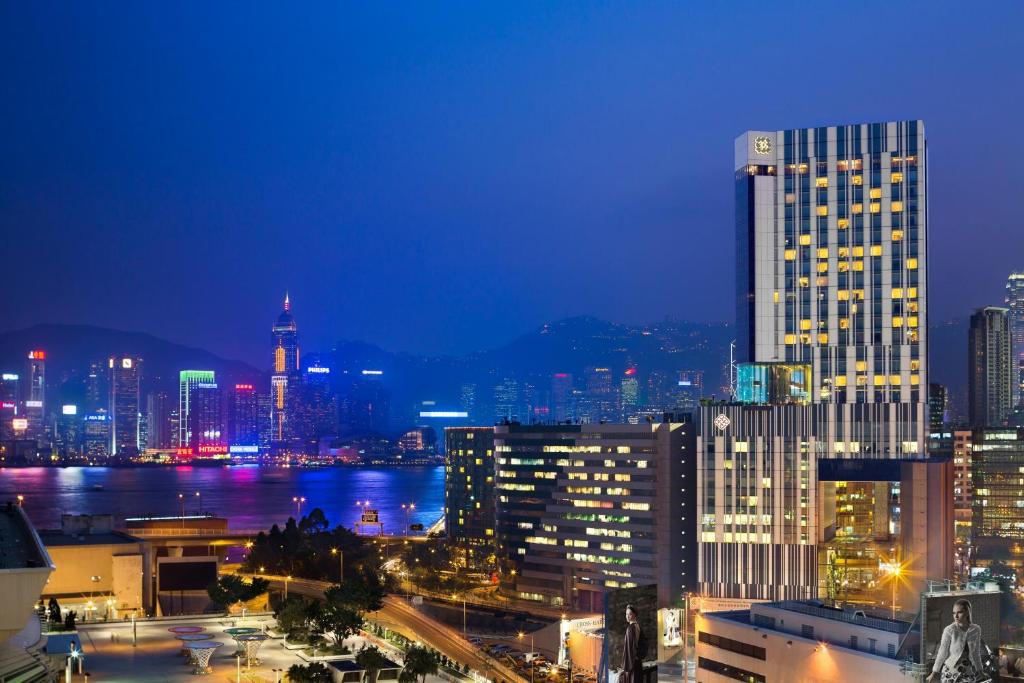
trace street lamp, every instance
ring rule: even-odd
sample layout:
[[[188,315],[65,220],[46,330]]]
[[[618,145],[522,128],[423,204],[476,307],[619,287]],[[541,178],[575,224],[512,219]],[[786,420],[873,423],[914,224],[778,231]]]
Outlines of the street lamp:
[[[18,496],[17,494],[17,499],[19,507],[23,507],[24,499],[25,499],[24,495],[19,494]]]
[[[284,599],[287,600],[288,598],[288,582],[293,578],[289,575],[285,577],[284,586],[285,587],[284,594]]]
[[[201,500],[201,495],[199,491],[195,491],[195,495],[197,499],[198,515],[200,516],[202,515]]]
[[[182,527],[184,527],[185,508],[184,498],[184,494],[180,493],[178,495],[181,511],[181,515],[180,513],[181,519]]]
[[[892,594],[892,618],[896,619],[896,594],[898,581],[902,575],[903,568],[902,565],[894,561],[890,564],[888,568],[890,575]]]
[[[531,683],[533,683],[534,679],[534,664],[536,660],[536,657],[534,653],[534,635],[535,634],[531,633],[531,644],[530,653],[534,655],[530,662],[530,677]],[[524,639],[525,635],[521,630],[518,634],[518,638],[521,642]],[[567,683],[571,683],[571,681],[567,681]]]
[[[306,502],[306,497],[293,497],[293,501],[296,505],[296,520],[301,519],[301,507],[304,502]]]
[[[404,502],[401,506],[405,513],[405,517],[406,523],[405,530],[403,535],[407,536],[411,535],[410,530],[409,520],[410,512],[415,509],[415,503],[404,504]]]
[[[339,585],[343,580],[343,552],[336,548],[332,548],[331,553],[339,556]]]

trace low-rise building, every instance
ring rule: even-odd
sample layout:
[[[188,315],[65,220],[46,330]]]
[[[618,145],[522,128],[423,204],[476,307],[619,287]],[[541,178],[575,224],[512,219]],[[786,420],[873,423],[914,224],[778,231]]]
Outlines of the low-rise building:
[[[746,610],[698,614],[695,622],[697,666],[697,680],[703,683],[731,683],[737,681],[752,683],[783,683],[793,681],[841,683],[912,680],[903,673],[908,655],[916,652],[921,640],[910,622],[891,619],[859,610],[828,607],[820,603],[801,601],[782,601],[767,603],[756,603]]]

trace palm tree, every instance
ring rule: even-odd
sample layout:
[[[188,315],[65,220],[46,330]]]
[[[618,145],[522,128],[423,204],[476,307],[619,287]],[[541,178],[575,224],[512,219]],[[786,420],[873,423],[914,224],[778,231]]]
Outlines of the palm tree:
[[[437,657],[426,648],[414,645],[406,652],[404,667],[399,678],[401,683],[414,683],[418,680],[424,683],[426,675],[436,675],[439,669]]]

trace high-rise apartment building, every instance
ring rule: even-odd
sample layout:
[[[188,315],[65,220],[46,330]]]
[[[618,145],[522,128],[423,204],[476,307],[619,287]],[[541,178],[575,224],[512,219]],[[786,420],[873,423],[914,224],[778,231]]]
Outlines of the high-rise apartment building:
[[[684,592],[696,586],[696,497],[695,424],[665,421],[657,424],[499,425],[494,430],[496,517],[498,551],[514,584],[511,588],[519,598],[591,611],[601,610],[603,595],[609,589],[657,584],[660,606],[678,606]]]
[[[968,370],[968,394],[969,420],[972,427],[978,428],[1003,426],[1012,409],[1012,373],[1011,336],[1008,309],[997,307],[984,307],[971,315],[968,344],[969,365]]]
[[[146,405],[147,423],[148,424],[146,447],[156,449],[167,449],[178,445],[177,423],[173,416],[177,414],[172,398],[167,392],[158,390],[148,393]]]
[[[947,422],[947,414],[949,403],[949,396],[947,388],[943,385],[934,382],[929,384],[928,405],[928,431],[929,435],[942,432]]]
[[[735,147],[736,191],[738,360],[811,364],[811,401],[836,406],[835,418],[845,424],[867,421],[886,428],[877,441],[879,458],[924,453],[927,396],[926,147],[923,122],[907,121],[775,131],[750,131],[737,138]]]
[[[140,388],[141,360],[126,356],[108,358],[110,397],[109,401],[111,420],[111,451],[111,456],[130,457],[137,455],[141,449],[139,428],[140,408]]]
[[[1024,272],[1013,272],[1007,279],[1005,302],[1008,312],[1011,341],[1013,396],[1013,408],[1019,407],[1024,401]]]
[[[449,427],[444,430],[446,443],[445,516],[445,526],[449,542],[466,566],[477,566],[495,551],[495,504],[494,427]]]

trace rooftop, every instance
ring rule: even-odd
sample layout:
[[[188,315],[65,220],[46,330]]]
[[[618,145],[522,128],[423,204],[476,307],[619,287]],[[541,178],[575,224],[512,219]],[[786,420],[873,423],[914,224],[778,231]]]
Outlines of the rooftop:
[[[790,601],[782,601],[771,603],[761,603],[752,606],[752,612],[759,608],[774,608],[810,616],[862,626],[892,633],[900,634],[908,632],[912,626],[911,622],[898,619],[894,619],[867,613],[864,609],[830,607],[818,602]]]
[[[59,530],[39,531],[40,537],[46,547],[106,545],[127,544],[139,543],[140,539],[117,531],[82,534],[68,534]]]
[[[44,567],[48,566],[49,561],[40,551],[32,529],[21,512],[13,503],[9,502],[0,511],[0,570],[7,569],[18,569]]]

